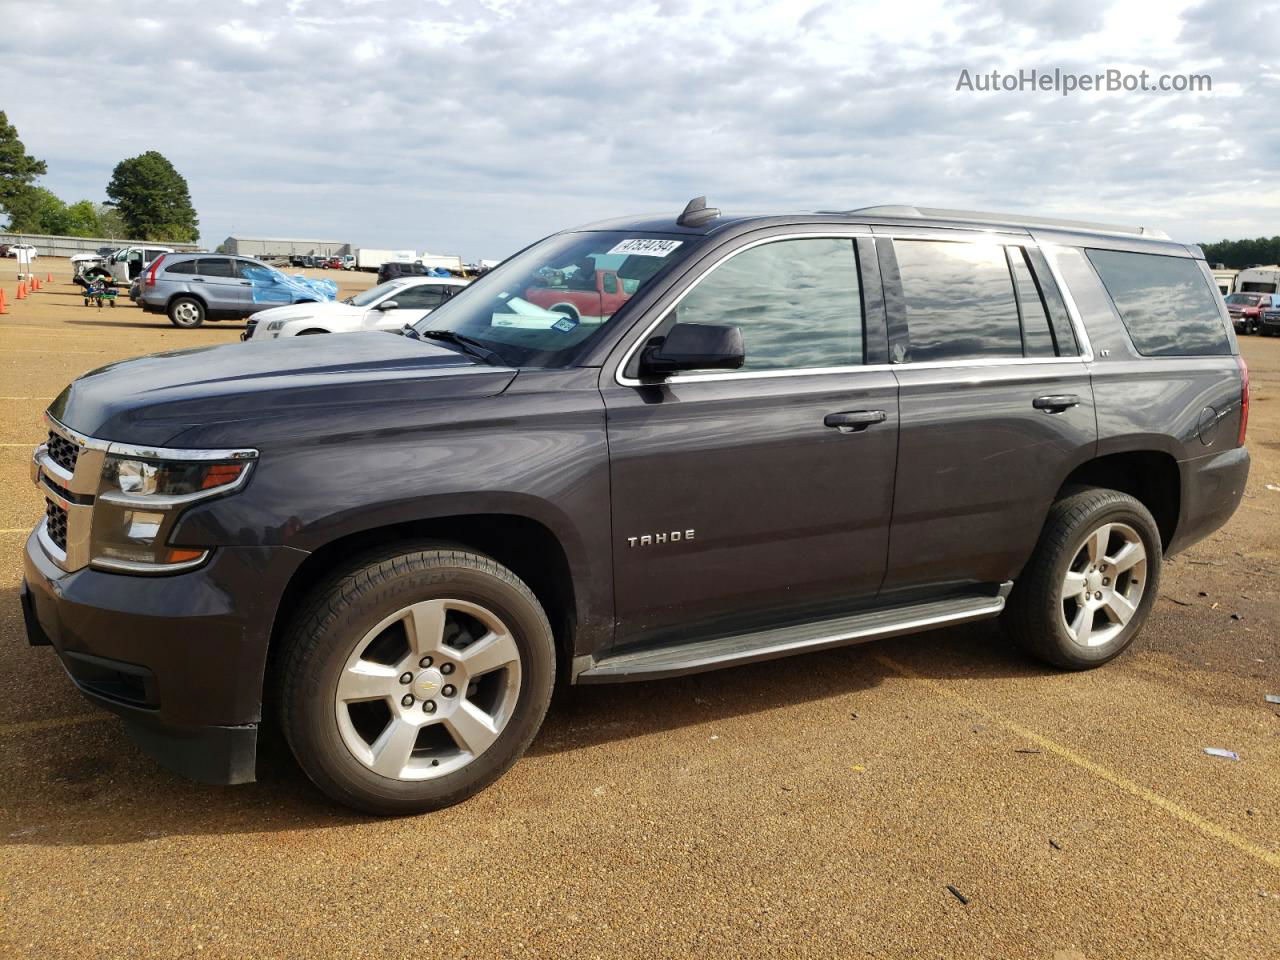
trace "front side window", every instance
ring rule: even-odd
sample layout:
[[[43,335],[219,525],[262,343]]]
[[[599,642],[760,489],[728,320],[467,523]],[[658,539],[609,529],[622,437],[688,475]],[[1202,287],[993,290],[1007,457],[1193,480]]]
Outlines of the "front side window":
[[[908,362],[927,362],[1024,356],[1018,307],[1005,248],[1001,245],[942,241],[894,240],[894,247],[902,284],[909,337]]]
[[[1189,258],[1106,250],[1090,249],[1085,252],[1110,296],[1138,352],[1145,356],[1197,356],[1230,354],[1230,344],[1213,289],[1202,273],[1198,261]]]
[[[361,292],[346,300],[350,305],[361,307],[372,305],[384,298],[386,294],[397,290],[404,285],[399,280],[384,282]]]
[[[737,372],[747,372],[860,365],[864,362],[863,325],[857,259],[852,238],[806,238],[771,242],[748,249],[729,258],[711,271],[680,301],[675,312],[665,320],[657,333],[663,333],[674,322],[738,326],[742,332],[746,362]]]
[[[571,363],[606,327],[632,297],[649,287],[660,276],[672,270],[705,241],[695,236],[608,230],[555,234],[505,261],[447,299],[432,314],[415,325],[418,331],[448,331],[471,338],[499,355],[508,365],[562,367]],[[618,292],[604,293],[596,275],[601,270],[612,270],[618,277]]]

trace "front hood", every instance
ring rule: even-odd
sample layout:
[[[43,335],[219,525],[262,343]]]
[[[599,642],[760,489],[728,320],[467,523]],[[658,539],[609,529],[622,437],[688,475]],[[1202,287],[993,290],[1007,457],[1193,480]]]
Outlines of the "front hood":
[[[517,373],[514,369],[482,365],[444,346],[384,333],[359,333],[248,342],[165,353],[122,361],[91,371],[69,385],[50,405],[49,414],[71,429],[102,440],[162,446],[190,428],[224,424],[220,434],[237,437],[237,444],[253,444],[252,422],[270,418],[325,417],[325,409],[365,405],[374,427],[380,409],[393,405],[401,408],[425,402],[490,396],[503,392]]]
[[[261,325],[274,321],[286,321],[322,315],[327,316],[361,316],[367,309],[336,301],[324,301],[266,307],[251,316]]]

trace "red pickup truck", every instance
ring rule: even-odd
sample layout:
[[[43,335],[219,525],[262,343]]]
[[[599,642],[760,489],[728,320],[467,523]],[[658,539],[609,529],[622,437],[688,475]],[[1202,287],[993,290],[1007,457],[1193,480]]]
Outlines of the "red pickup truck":
[[[574,320],[607,318],[619,309],[632,294],[627,288],[627,282],[613,270],[595,270],[594,275],[594,288],[587,287],[583,282],[574,283],[577,274],[567,278],[561,276],[550,278],[545,286],[528,287],[524,297],[528,302],[552,311],[573,315]]]

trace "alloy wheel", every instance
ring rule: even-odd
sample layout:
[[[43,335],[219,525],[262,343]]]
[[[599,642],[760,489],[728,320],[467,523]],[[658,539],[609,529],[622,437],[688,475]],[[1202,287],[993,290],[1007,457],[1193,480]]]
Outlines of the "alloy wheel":
[[[357,642],[338,679],[334,696],[340,738],[354,757],[375,773],[396,780],[425,780],[456,772],[474,761],[498,739],[510,720],[520,693],[521,667],[519,650],[510,630],[492,610],[468,601],[441,599],[416,602],[384,619]]]
[[[1132,526],[1117,521],[1101,524],[1087,536],[1069,565],[1060,590],[1060,604],[1064,626],[1072,641],[1083,647],[1102,646],[1114,640],[1136,614],[1146,588],[1147,554],[1142,539]]]

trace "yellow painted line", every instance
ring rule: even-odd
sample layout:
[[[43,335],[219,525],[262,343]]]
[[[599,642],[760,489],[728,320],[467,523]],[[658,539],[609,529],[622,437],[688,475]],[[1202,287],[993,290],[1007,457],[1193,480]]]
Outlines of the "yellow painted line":
[[[1280,853],[1261,847],[1236,833],[1201,816],[1051,739],[1009,719],[998,712],[881,654],[872,654],[875,660],[901,676],[921,683],[936,693],[975,711],[1020,737],[1030,741],[1046,751],[1092,774],[1102,780],[1189,825],[1208,837],[1219,840],[1275,869],[1280,871]]]
[[[0,529],[0,534],[16,534],[29,532],[29,528],[9,528],[5,529]]]
[[[99,713],[85,714],[34,721],[4,724],[0,724],[0,736],[10,735],[33,732],[93,722],[109,718],[110,713]]]
[[[32,401],[36,400],[41,401],[52,401],[53,398],[48,397],[4,396],[0,396],[0,401]]]
[[[29,448],[34,449],[42,441],[34,440],[27,443],[0,443],[0,447],[7,448]]]

